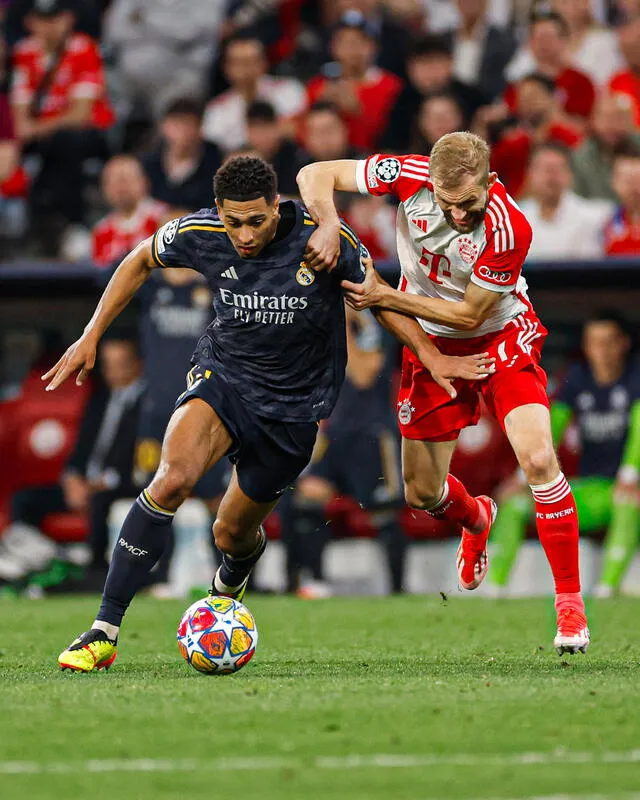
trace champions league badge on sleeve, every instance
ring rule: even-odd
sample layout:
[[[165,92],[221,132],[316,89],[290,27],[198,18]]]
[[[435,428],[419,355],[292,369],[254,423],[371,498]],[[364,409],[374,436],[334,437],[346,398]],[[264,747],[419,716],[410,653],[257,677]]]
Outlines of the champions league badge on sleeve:
[[[392,183],[398,178],[401,168],[400,161],[395,158],[384,158],[377,163],[375,167],[375,174],[378,180],[384,183]]]

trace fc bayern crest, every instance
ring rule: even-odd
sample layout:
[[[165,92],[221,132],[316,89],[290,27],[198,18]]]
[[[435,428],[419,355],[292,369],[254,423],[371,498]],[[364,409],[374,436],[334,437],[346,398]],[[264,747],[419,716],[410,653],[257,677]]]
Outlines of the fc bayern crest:
[[[312,284],[315,280],[315,274],[306,264],[304,261],[300,263],[300,267],[296,274],[296,280],[300,285],[304,286],[308,286]]]
[[[478,253],[478,247],[469,237],[462,237],[458,243],[459,254],[463,261],[468,264],[472,264],[476,261]]]
[[[398,403],[399,408],[398,411],[398,419],[401,424],[406,425],[410,423],[415,408],[407,398],[401,402]]]
[[[391,183],[399,177],[401,166],[399,160],[395,158],[384,158],[377,163],[375,169],[375,174],[378,179],[379,180],[385,183]]]

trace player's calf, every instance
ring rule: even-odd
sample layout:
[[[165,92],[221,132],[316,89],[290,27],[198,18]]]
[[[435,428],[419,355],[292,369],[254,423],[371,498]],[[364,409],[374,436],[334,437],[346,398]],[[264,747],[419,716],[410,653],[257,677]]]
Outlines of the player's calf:
[[[231,596],[238,600],[242,600],[253,568],[264,552],[267,542],[266,535],[263,527],[259,526],[257,531],[252,531],[242,536],[238,535],[234,537],[229,535],[229,530],[222,521],[217,520],[214,524],[214,533],[216,544],[221,554],[221,563],[213,579],[210,594]]]

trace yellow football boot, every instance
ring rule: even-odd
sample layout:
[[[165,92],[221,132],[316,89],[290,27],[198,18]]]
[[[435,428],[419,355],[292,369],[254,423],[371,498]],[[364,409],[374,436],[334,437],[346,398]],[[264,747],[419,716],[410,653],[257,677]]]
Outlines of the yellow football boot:
[[[117,641],[110,640],[104,631],[96,629],[91,629],[80,636],[65,650],[58,657],[59,666],[63,671],[67,669],[77,672],[89,672],[94,670],[107,669],[113,664],[117,655]]]

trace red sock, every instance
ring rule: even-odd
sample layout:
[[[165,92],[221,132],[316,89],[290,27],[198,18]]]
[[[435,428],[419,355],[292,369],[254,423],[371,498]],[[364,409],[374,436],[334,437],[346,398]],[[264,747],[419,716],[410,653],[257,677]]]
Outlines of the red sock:
[[[452,475],[448,473],[442,497],[435,506],[427,510],[430,515],[438,519],[442,519],[459,524],[468,529],[477,528],[482,520],[484,528],[484,509],[473,496],[469,494],[463,484]]]
[[[556,594],[580,592],[579,561],[579,528],[576,504],[568,483],[562,471],[554,480],[544,485],[530,486],[535,502],[537,532],[551,568],[555,583]]]

